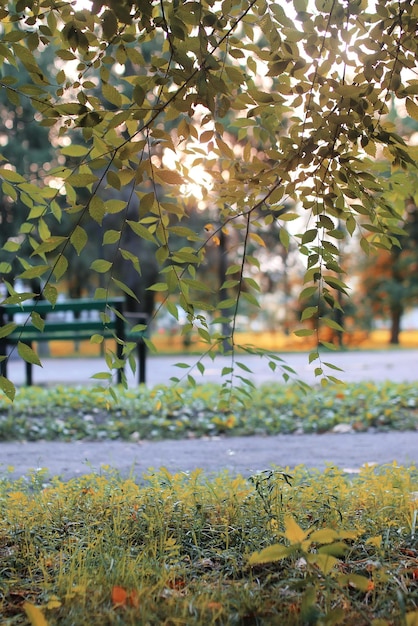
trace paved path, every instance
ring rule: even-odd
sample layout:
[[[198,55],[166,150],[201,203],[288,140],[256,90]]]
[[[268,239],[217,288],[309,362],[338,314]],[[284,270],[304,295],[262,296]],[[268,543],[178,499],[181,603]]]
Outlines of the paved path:
[[[247,475],[276,466],[291,468],[300,464],[321,469],[330,464],[355,472],[364,463],[386,464],[395,461],[403,465],[418,464],[418,430],[413,432],[324,434],[320,435],[281,435],[273,437],[247,437],[134,443],[118,442],[75,442],[0,443],[0,474],[18,478],[37,468],[47,468],[51,476],[59,475],[65,480],[91,471],[100,472],[102,465],[108,465],[121,471],[124,476],[133,473],[138,480],[151,468],[165,467],[172,472],[203,468],[208,474],[226,469],[235,474]],[[378,382],[389,380],[396,382],[418,382],[418,350],[394,350],[385,352],[354,352],[326,355],[328,360],[344,369],[340,377],[348,382],[367,380]],[[34,381],[39,384],[88,384],[93,373],[105,370],[100,359],[46,359],[42,369],[35,368]],[[189,357],[150,357],[148,364],[148,384],[168,383],[171,376],[181,375],[186,371],[172,366],[177,361],[195,363],[197,359]],[[280,374],[273,374],[265,360],[247,356],[239,359],[252,369],[251,378],[257,383],[280,379]],[[313,374],[313,365],[309,366],[306,354],[282,355],[286,363],[296,369],[300,378],[311,384],[316,380]],[[222,368],[230,363],[227,358],[207,363],[206,375],[200,380],[218,382],[221,378]],[[11,365],[9,374],[18,385],[24,380],[24,371],[21,363],[14,361]],[[129,374],[129,384],[135,384],[135,378]],[[7,471],[9,466],[14,466],[14,471]]]
[[[342,368],[344,372],[337,372],[325,367],[325,371],[348,382],[367,380],[378,382],[389,380],[395,382],[418,381],[418,350],[392,350],[388,351],[343,352],[327,353],[322,359]],[[43,359],[43,368],[33,366],[34,384],[88,384],[92,382],[91,375],[107,370],[103,359],[88,359],[66,358],[64,359]],[[187,376],[188,370],[175,367],[175,362],[189,363],[192,367],[198,361],[198,357],[188,356],[151,356],[147,359],[147,384],[151,386],[158,384],[169,384],[171,377]],[[273,380],[282,381],[280,368],[274,374],[268,364],[268,359],[250,355],[239,355],[236,360],[246,364],[252,371],[251,375],[236,367],[236,373],[250,378],[257,384]],[[291,353],[280,355],[284,363],[292,367],[300,379],[313,384],[318,381],[314,375],[314,368],[320,364],[318,360],[309,365],[307,353]],[[198,382],[218,382],[222,379],[221,374],[223,367],[231,366],[231,358],[221,356],[212,361],[207,358],[203,361],[206,369],[202,377],[195,366],[192,372]],[[19,359],[10,361],[8,375],[18,385],[24,383],[24,363]],[[136,378],[127,367],[128,382],[132,385],[136,383]]]
[[[386,464],[396,461],[401,465],[418,465],[418,431],[412,432],[327,434],[319,435],[284,435],[265,437],[242,437],[136,443],[118,442],[88,442],[66,443],[61,442],[11,443],[0,443],[0,476],[11,464],[15,468],[9,475],[14,479],[38,468],[48,468],[51,476],[60,475],[64,480],[92,472],[101,472],[101,465],[108,465],[119,470],[124,477],[132,474],[138,481],[150,469],[166,468],[171,472],[189,471],[202,467],[208,474],[226,470],[234,474],[248,475],[276,466],[292,468],[301,464],[322,470],[330,463],[350,472],[355,471],[364,463]]]

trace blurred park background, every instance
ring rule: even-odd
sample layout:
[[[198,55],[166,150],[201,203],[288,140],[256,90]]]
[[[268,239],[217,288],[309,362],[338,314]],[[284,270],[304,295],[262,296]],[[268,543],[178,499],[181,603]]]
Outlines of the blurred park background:
[[[260,220],[258,231],[255,222],[248,242],[242,229],[229,227],[220,222],[221,200],[216,200],[216,185],[209,201],[202,193],[202,187],[214,185],[204,167],[189,167],[189,183],[182,186],[178,203],[186,206],[188,231],[177,225],[171,235],[171,252],[198,249],[205,242],[205,256],[196,267],[195,286],[208,285],[207,292],[190,287],[191,300],[197,303],[192,319],[187,319],[178,297],[155,290],[155,283],[163,277],[164,260],[160,261],[158,247],[123,227],[127,218],[136,221],[140,203],[129,200],[129,215],[119,211],[118,205],[125,197],[127,187],[108,186],[98,192],[98,202],[114,200],[115,210],[103,216],[103,221],[92,219],[84,222],[86,240],[81,255],[75,245],[65,250],[65,274],[56,286],[61,299],[91,297],[102,287],[103,273],[91,271],[98,259],[113,265],[115,276],[138,297],[140,310],[149,315],[149,336],[160,353],[181,351],[198,352],[206,348],[198,327],[216,324],[216,315],[235,313],[229,328],[221,328],[226,336],[233,328],[235,344],[250,344],[275,351],[309,350],[321,341],[346,349],[418,346],[418,175],[415,168],[393,168],[387,153],[369,160],[373,175],[391,179],[385,202],[400,216],[392,232],[400,244],[387,249],[382,247],[367,254],[367,230],[373,239],[373,225],[361,224],[363,231],[347,232],[347,223],[323,215],[319,227],[332,228],[333,243],[327,240],[331,255],[338,251],[339,266],[328,286],[328,297],[339,306],[330,307],[325,293],[314,289],[311,298],[298,299],[306,284],[308,231],[307,219],[298,205],[287,199],[280,211],[280,219]],[[83,140],[79,127],[57,137],[46,124],[38,124],[38,114],[30,97],[17,101],[8,89],[0,90],[0,145],[3,158],[18,173],[36,185],[40,180],[54,187],[54,180],[47,174],[58,165],[71,168],[76,163]],[[33,261],[30,239],[47,240],[50,233],[46,222],[41,217],[36,229],[25,240],[20,229],[27,218],[29,200],[5,179],[0,189],[0,284],[3,279],[18,292],[27,291],[43,296],[44,285],[39,278],[23,283],[16,278],[25,266]],[[388,104],[387,121],[402,140],[413,146],[418,144],[418,121],[411,117],[403,101],[392,100]],[[77,228],[79,213],[64,209],[66,199],[58,194],[51,208],[59,217],[54,226],[54,236],[66,236]],[[84,343],[77,345],[67,343],[49,345],[50,356],[75,354],[96,355],[101,347]],[[54,74],[54,48],[50,46],[35,58],[46,75]],[[117,67],[114,83],[122,94],[129,91],[124,79],[132,70],[131,63]],[[234,150],[246,137],[246,130],[229,125],[227,140]],[[7,69],[18,85],[31,81],[28,69],[11,65]],[[246,285],[238,279],[243,251],[252,260]],[[306,327],[316,329],[319,319],[332,321],[310,336],[295,336],[294,332]],[[146,44],[141,52],[146,60],[159,48],[157,40]],[[176,168],[168,148],[159,155],[166,167]],[[89,203],[87,190],[79,188],[78,206]],[[348,295],[333,287],[339,280],[348,285]],[[279,133],[286,134],[290,117],[284,115]],[[235,302],[239,293],[239,307],[216,307],[222,302]],[[159,182],[155,187],[164,201],[166,190]],[[303,318],[306,308],[317,309],[317,314]],[[19,255],[9,246],[5,244],[19,244]],[[195,243],[190,244],[190,232],[197,234]],[[104,96],[98,91],[96,96],[101,102]],[[251,284],[259,290],[255,298]],[[142,266],[139,273],[134,263]]]

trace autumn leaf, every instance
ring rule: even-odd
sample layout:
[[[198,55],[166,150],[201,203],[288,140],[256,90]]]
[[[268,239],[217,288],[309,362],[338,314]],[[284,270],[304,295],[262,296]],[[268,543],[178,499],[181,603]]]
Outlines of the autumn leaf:
[[[133,607],[134,608],[138,608],[139,606],[139,596],[136,590],[133,590],[129,593],[128,600],[129,605]]]
[[[29,602],[25,601],[23,604],[23,608],[32,626],[48,626],[48,622],[44,616],[42,610],[38,607]]]
[[[285,519],[285,531],[284,536],[289,540],[291,544],[299,543],[306,539],[307,534],[296,522],[293,517],[289,515]]]
[[[223,606],[220,602],[212,601],[207,603],[207,608],[213,611],[221,611],[223,607]]]
[[[128,596],[127,592],[123,587],[119,586],[113,586],[112,589],[111,594],[112,604],[115,606],[124,606],[127,604],[127,600]]]
[[[130,606],[135,608],[139,608],[139,597],[137,591],[135,590],[128,591],[122,587],[117,585],[112,588],[111,595],[112,603],[115,607]]]

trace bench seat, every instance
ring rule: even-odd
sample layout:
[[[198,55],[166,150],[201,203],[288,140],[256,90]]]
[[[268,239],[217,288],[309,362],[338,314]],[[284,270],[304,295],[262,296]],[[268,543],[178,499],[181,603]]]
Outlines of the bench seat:
[[[118,360],[123,361],[123,343],[129,341],[135,342],[138,346],[139,370],[139,382],[145,382],[145,345],[142,332],[135,332],[131,330],[131,324],[127,321],[127,317],[132,317],[129,313],[125,315],[123,310],[124,304],[124,298],[113,298],[105,300],[83,298],[63,301],[58,302],[54,305],[46,301],[26,302],[20,304],[6,304],[0,305],[0,328],[11,323],[15,324],[11,332],[0,338],[0,374],[7,377],[8,346],[16,346],[19,342],[30,346],[34,342],[90,340],[94,334],[102,335],[106,339],[117,339],[116,348]],[[43,320],[43,330],[39,329],[33,323],[31,315],[35,311]],[[26,384],[31,385],[33,381],[31,363],[26,362]],[[135,323],[147,322],[145,314],[133,314]],[[117,381],[121,382],[123,369],[119,368],[117,372]]]

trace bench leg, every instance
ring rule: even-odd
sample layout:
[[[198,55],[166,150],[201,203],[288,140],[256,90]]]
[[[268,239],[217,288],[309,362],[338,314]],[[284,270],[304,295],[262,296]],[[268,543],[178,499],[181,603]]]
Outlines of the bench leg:
[[[6,378],[7,378],[7,346],[6,342],[2,341],[0,341],[0,357],[4,357],[0,362],[0,375]]]
[[[137,343],[138,361],[138,376],[139,376],[138,380],[140,384],[146,382],[146,346],[145,341],[141,340]]]
[[[117,344],[116,351],[117,355],[117,359],[120,361],[124,360],[123,359],[123,345],[121,345],[118,341]],[[124,371],[124,367],[118,367],[117,370],[117,383],[120,384],[122,383],[122,375]]]
[[[33,385],[32,368],[32,364],[26,361],[25,360],[26,378],[26,384],[27,386],[31,386]],[[30,346],[28,347],[32,347],[32,343],[30,343],[26,345]]]

